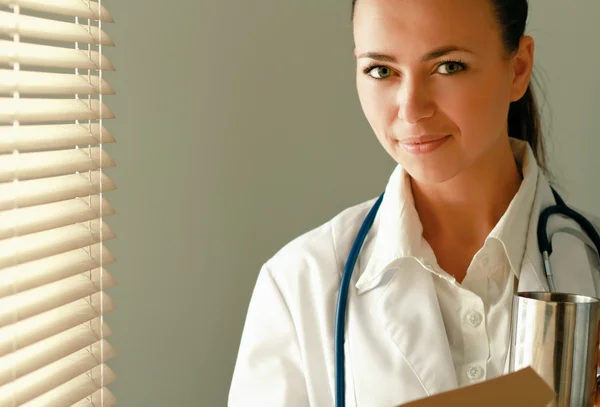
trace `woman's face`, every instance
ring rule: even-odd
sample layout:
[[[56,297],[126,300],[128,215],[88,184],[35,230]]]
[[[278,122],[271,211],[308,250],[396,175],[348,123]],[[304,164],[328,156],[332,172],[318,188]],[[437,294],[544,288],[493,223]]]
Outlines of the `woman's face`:
[[[360,101],[366,117],[384,148],[414,179],[426,183],[438,183],[446,181],[486,160],[493,159],[507,144],[507,117],[510,102],[520,99],[527,89],[531,69],[526,58],[509,59],[503,46],[500,32],[490,0],[359,0],[355,12],[354,28],[355,52],[357,59],[357,87]],[[522,43],[532,60],[533,41]],[[426,142],[433,140],[437,141],[416,145],[417,141]]]

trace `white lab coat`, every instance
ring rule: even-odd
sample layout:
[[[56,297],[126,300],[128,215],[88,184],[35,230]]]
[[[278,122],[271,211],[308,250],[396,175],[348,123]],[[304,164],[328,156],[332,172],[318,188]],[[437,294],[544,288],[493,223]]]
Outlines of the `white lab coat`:
[[[375,199],[343,212],[326,224],[292,241],[267,262],[261,270],[250,304],[229,395],[229,407],[334,407],[334,318],[341,273],[358,230]],[[391,407],[457,387],[456,375],[431,273],[410,273],[392,267],[371,290],[358,295],[355,285],[373,250],[373,238],[367,238],[353,274],[348,301],[345,349],[346,377],[346,406]],[[600,263],[591,242],[575,222],[555,215],[549,220],[548,233],[552,238],[554,252],[551,257],[557,291],[598,297],[600,290]],[[538,217],[543,208],[555,204],[547,179],[540,172],[517,291],[548,290],[536,234]],[[600,219],[583,213],[599,229]]]

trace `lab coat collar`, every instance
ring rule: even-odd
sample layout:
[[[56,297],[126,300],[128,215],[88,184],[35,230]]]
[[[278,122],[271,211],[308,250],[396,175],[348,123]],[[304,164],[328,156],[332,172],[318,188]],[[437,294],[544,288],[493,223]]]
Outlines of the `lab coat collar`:
[[[421,249],[423,229],[414,205],[409,176],[403,168],[398,165],[393,172],[385,189],[385,194],[370,232],[373,248],[368,247],[370,242],[365,242],[365,249],[361,253],[368,261],[356,284],[359,295],[377,286],[387,271],[395,271],[402,260],[408,258],[414,258],[427,268],[431,267],[432,259],[424,257]]]
[[[545,274],[542,256],[540,255],[537,234],[537,228],[540,214],[545,208],[556,204],[552,192],[550,185],[545,176],[541,175],[541,170],[537,181],[536,198],[533,204],[532,210],[528,226],[526,246],[522,264],[520,269],[518,291],[548,291],[548,286]]]
[[[520,275],[528,237],[531,216],[536,199],[537,188],[539,180],[540,171],[532,149],[527,142],[510,138],[511,147],[518,167],[521,171],[523,180],[517,193],[509,205],[505,213],[490,233],[487,239],[495,239],[501,243],[504,249],[512,271],[518,280]]]
[[[365,250],[367,263],[356,284],[358,293],[362,294],[377,286],[387,272],[395,271],[404,259],[413,258],[425,268],[441,277],[454,282],[454,278],[447,274],[438,273],[435,256],[422,236],[423,228],[414,204],[409,174],[398,164],[391,176],[385,190],[385,195],[373,225],[373,250]],[[524,178],[518,192],[504,215],[487,238],[499,240],[504,247],[505,252],[515,276],[519,278],[527,242],[531,237],[531,214],[535,206],[535,201],[540,199],[537,192],[538,185],[545,180],[540,171],[531,148],[527,142],[511,138],[510,143],[517,163],[521,169]],[[547,180],[545,185],[550,194],[551,205],[554,201]],[[533,236],[537,240],[534,227]]]

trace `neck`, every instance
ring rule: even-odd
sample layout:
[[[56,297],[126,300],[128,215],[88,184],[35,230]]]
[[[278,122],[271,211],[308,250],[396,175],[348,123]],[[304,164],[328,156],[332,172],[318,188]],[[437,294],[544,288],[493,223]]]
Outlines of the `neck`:
[[[519,169],[516,163],[509,143],[503,141],[501,146],[493,148],[491,152],[465,171],[448,181],[438,184],[422,184],[411,178],[411,183],[416,209],[422,222],[424,238],[429,241],[458,241],[467,246],[481,247],[485,239],[501,218],[519,189],[522,179]]]

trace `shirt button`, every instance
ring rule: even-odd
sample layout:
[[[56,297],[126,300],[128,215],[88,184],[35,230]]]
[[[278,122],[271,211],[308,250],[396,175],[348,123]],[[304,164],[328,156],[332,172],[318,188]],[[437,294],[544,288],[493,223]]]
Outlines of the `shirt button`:
[[[480,325],[483,319],[482,315],[478,312],[472,312],[468,314],[467,318],[468,322],[472,327],[476,327]]]
[[[482,378],[484,373],[484,369],[477,365],[473,365],[475,366],[471,366],[467,372],[467,376],[472,380],[477,380]]]

